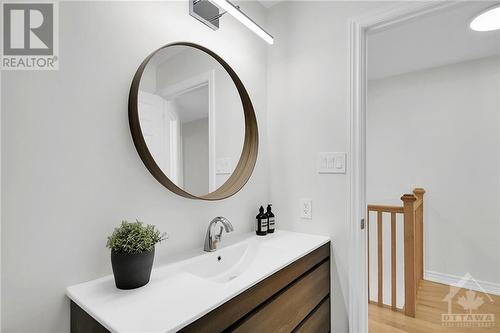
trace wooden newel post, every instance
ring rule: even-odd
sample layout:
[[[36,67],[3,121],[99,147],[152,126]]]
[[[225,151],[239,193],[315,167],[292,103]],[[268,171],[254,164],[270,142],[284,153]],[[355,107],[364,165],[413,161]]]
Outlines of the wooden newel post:
[[[416,293],[416,284],[417,282],[415,268],[415,226],[415,205],[418,198],[413,194],[405,194],[400,198],[403,202],[404,224],[404,261],[405,269],[404,267],[405,283],[405,315],[415,317]]]
[[[417,199],[417,206],[415,214],[415,225],[416,235],[415,239],[416,249],[416,258],[417,272],[416,270],[417,278],[417,288],[418,286],[418,281],[424,279],[424,230],[424,200],[423,202],[425,191],[423,188],[415,188],[413,192]]]

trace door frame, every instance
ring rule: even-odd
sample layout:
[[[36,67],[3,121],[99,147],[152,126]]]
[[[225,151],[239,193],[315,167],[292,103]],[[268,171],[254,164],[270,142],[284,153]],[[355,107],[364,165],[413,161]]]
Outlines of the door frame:
[[[366,229],[361,227],[366,219],[366,114],[367,88],[367,34],[384,30],[406,21],[462,3],[464,1],[452,1],[432,2],[404,3],[399,3],[369,14],[353,18],[348,21],[349,36],[348,41],[349,58],[350,62],[349,130],[348,135],[349,143],[348,150],[349,154],[348,191],[348,215],[350,239],[349,252],[349,302],[348,306],[349,330],[352,333],[368,332],[367,258],[366,253],[367,240]]]
[[[203,86],[208,86],[208,113],[209,159],[209,193],[215,191],[217,187],[216,180],[216,142],[215,138],[216,132],[215,97],[215,70],[210,70],[200,74],[169,86],[160,91],[161,96],[167,99],[172,99],[180,95]]]

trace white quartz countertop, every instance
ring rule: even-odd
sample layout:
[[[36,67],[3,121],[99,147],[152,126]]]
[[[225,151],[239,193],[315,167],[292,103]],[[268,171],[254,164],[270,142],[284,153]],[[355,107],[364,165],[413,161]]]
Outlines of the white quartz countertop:
[[[273,235],[257,236],[253,233],[241,235],[238,242],[225,246],[223,239],[222,247],[215,252],[207,253],[200,249],[187,258],[153,269],[150,282],[145,286],[132,290],[120,290],[115,287],[113,275],[68,287],[66,293],[69,298],[111,332],[140,333],[174,332],[188,325],[232,298],[298,259],[318,248],[329,241],[329,237],[277,230]],[[217,260],[219,256],[223,259]]]

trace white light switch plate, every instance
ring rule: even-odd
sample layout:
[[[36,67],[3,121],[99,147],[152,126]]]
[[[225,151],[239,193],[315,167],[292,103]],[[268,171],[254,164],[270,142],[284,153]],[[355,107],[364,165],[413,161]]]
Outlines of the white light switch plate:
[[[304,198],[302,199],[301,200],[301,218],[306,219],[312,219],[312,199]]]
[[[320,152],[318,155],[318,160],[317,165],[318,173],[346,174],[346,153],[342,152]]]
[[[220,175],[225,174],[230,174],[232,171],[232,160],[229,156],[228,158],[217,158],[216,161],[216,174]]]

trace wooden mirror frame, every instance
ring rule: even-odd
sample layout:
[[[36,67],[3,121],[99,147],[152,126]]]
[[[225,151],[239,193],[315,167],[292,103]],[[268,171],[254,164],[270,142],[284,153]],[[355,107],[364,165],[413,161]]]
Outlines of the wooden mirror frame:
[[[204,47],[197,44],[186,42],[176,42],[164,46],[154,51],[141,63],[134,76],[130,90],[128,110],[129,122],[131,132],[134,144],[144,164],[157,181],[171,191],[181,196],[192,199],[209,200],[211,201],[225,199],[235,194],[242,189],[249,179],[252,173],[256,163],[258,152],[258,128],[255,113],[249,96],[242,82],[234,71],[222,58],[212,51]],[[218,61],[230,76],[237,89],[242,103],[245,121],[245,130],[244,143],[241,155],[238,164],[229,178],[225,183],[214,191],[202,196],[197,196],[185,191],[174,183],[168,178],[157,164],[150,152],[145,141],[140,125],[138,109],[138,95],[141,77],[149,61],[157,52],[171,46],[182,46],[193,47],[206,53]]]

